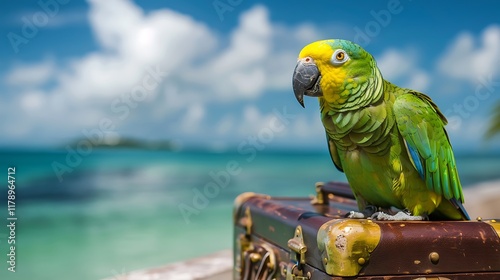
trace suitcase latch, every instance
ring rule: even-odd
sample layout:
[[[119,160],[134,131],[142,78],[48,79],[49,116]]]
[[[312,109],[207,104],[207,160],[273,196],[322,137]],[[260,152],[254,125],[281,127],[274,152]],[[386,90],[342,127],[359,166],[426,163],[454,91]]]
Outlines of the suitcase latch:
[[[304,275],[304,264],[306,263],[305,256],[307,249],[303,237],[302,228],[299,224],[295,230],[294,237],[288,240],[288,246],[291,250],[290,255],[290,261],[286,267],[287,268],[283,267],[283,273],[286,269],[286,280],[305,280],[310,279],[310,273]]]
[[[295,254],[291,253],[290,256],[292,261],[296,261],[300,263],[300,267],[301,266],[306,263],[305,258],[305,254],[307,250],[307,248],[304,242],[303,237],[302,229],[300,225],[298,226],[297,226],[295,230],[295,234],[293,238],[288,240],[288,246]]]

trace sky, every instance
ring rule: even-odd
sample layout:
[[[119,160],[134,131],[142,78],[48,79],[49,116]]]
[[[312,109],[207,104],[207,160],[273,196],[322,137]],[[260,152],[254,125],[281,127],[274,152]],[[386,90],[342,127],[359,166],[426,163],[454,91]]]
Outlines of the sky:
[[[291,86],[291,78],[298,54],[302,47],[313,41],[332,38],[342,38],[358,43],[374,56],[384,78],[400,86],[422,91],[434,100],[449,119],[448,132],[455,150],[466,152],[486,152],[500,149],[498,138],[488,142],[483,137],[495,103],[500,100],[500,26],[498,14],[500,2],[439,1],[435,2],[403,0],[363,1],[303,1],[272,1],[218,0],[212,1],[50,0],[4,2],[0,11],[0,94],[0,147],[57,147],[75,139],[88,139],[93,145],[101,142],[112,143],[125,137],[152,140],[171,140],[180,148],[203,148],[218,151],[237,150],[250,144],[260,149],[325,150],[326,144],[316,99],[306,97],[304,110],[296,101]]]

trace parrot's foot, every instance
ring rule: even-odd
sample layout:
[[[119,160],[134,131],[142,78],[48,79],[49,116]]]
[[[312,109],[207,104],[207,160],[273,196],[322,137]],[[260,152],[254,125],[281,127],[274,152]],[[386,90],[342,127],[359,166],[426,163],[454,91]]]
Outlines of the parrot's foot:
[[[372,215],[371,218],[375,220],[390,221],[419,221],[428,220],[428,216],[414,216],[410,213],[406,211],[403,211],[399,210],[398,212],[392,215],[384,212],[377,212]],[[391,206],[391,211],[395,211],[393,210]]]
[[[353,211],[349,211],[351,212],[347,213],[346,218],[357,219],[362,219],[366,218],[364,214],[361,212]]]
[[[360,212],[355,211],[351,211],[347,213],[345,217],[347,218],[358,219],[363,219],[368,218],[375,214],[377,211],[378,210],[377,207],[371,205],[367,205],[364,210]]]

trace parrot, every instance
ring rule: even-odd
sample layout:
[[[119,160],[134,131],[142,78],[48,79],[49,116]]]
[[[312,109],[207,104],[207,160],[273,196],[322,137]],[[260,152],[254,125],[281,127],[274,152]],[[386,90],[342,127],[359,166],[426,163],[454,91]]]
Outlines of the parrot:
[[[293,74],[292,83],[295,98],[304,108],[304,96],[318,97],[321,120],[325,130],[330,156],[336,168],[344,173],[356,200],[359,211],[351,211],[345,216],[349,218],[407,221],[417,220],[471,220],[463,205],[464,197],[451,144],[445,128],[447,120],[438,107],[428,95],[415,90],[400,87],[385,80],[373,56],[356,43],[341,39],[330,39],[313,42],[307,45],[300,51]]]

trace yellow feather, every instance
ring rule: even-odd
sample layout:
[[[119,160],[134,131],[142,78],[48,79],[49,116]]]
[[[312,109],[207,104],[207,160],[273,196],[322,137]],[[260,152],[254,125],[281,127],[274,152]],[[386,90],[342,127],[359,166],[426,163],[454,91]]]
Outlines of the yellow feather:
[[[338,90],[346,79],[346,72],[343,68],[349,64],[349,60],[341,66],[333,66],[330,62],[331,57],[334,53],[334,49],[332,49],[331,45],[327,44],[328,41],[317,41],[305,46],[299,54],[299,59],[306,57],[312,57],[314,60],[322,76],[321,81],[321,87],[324,95],[323,97],[328,103],[335,104],[339,104],[345,102],[348,94],[343,94],[343,92]]]

